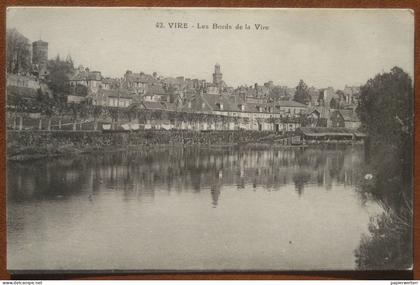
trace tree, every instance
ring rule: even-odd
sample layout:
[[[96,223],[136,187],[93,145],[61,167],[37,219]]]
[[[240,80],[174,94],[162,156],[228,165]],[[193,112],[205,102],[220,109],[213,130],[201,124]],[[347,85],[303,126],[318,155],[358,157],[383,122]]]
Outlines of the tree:
[[[412,140],[413,132],[413,89],[411,77],[399,67],[395,67],[388,73],[378,74],[361,87],[360,101],[357,110],[363,127],[368,134],[372,145],[372,149],[376,151],[386,149],[389,151],[388,158],[393,160],[393,170],[388,165],[384,173],[385,181],[387,181],[391,174],[396,176],[394,187],[399,191],[411,191],[410,185],[412,178],[412,152],[413,144]],[[384,189],[388,189],[391,184],[388,183]]]
[[[341,90],[337,90],[336,93],[337,96],[339,101],[345,101],[346,99],[345,93]]]
[[[54,96],[62,97],[68,95],[70,91],[68,83],[70,78],[74,71],[74,69],[72,61],[62,61],[58,55],[57,55],[56,59],[49,60],[47,64],[47,69],[49,74],[47,79],[47,83],[48,87],[53,91]]]
[[[66,64],[67,62],[70,66],[74,67],[74,64],[72,58],[70,54],[68,54],[66,58]]]
[[[302,80],[300,80],[295,92],[294,99],[296,101],[303,104],[308,104],[309,100],[310,102],[310,97],[308,92],[308,88],[304,81]]]
[[[21,96],[8,96],[7,99],[7,112],[12,114],[13,122],[13,129],[17,129],[17,122],[16,120],[18,117],[19,121],[19,130],[23,130],[23,113],[24,113],[28,112],[29,108],[27,107],[32,105],[29,101],[30,99],[25,98]]]
[[[398,67],[394,67],[390,73],[377,74],[374,78],[369,80],[365,85],[361,87],[360,101],[357,110],[362,123],[369,135],[377,141],[383,141],[392,144],[396,144],[400,143],[402,139],[412,134],[413,122],[413,93],[412,80],[408,74]]]
[[[86,97],[88,94],[88,89],[85,85],[77,84],[75,87],[75,95],[77,96],[81,96]]]
[[[386,210],[384,215],[378,219],[378,222],[369,228],[371,235],[363,240],[356,252],[357,264],[360,269],[390,268],[405,269],[412,264],[412,231],[413,157],[413,87],[411,77],[399,67],[393,67],[390,72],[377,75],[361,87],[360,100],[357,110],[364,129],[368,135],[366,146],[366,150],[371,153],[369,163],[365,166],[369,172],[373,174],[373,183],[361,183],[361,190],[370,193]]]
[[[30,44],[28,39],[21,34],[15,29],[7,29],[6,34],[6,46],[7,50],[6,59],[6,64],[7,72],[12,73],[29,72],[31,68],[31,61]]]
[[[337,99],[333,98],[330,100],[330,108],[333,109],[339,109],[339,101]]]

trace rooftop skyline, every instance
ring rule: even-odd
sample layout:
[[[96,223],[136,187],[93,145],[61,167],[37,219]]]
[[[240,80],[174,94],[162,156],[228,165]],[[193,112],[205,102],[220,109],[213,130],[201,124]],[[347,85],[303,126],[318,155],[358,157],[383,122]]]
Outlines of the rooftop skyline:
[[[58,54],[64,58],[70,53],[76,65],[80,64],[102,72],[103,76],[122,77],[126,70],[149,73],[156,72],[160,75],[173,77],[180,76],[203,79],[211,82],[215,64],[220,63],[224,81],[230,86],[261,84],[271,80],[276,84],[294,87],[301,78],[310,86],[342,88],[346,85],[361,85],[378,73],[389,70],[394,66],[400,66],[413,77],[414,51],[414,17],[409,10],[271,9],[166,9],[106,8],[9,8],[7,12],[7,28],[15,28],[32,41],[41,39],[49,43],[49,57],[53,58]],[[237,24],[253,26],[257,24],[268,26],[269,30],[234,30]],[[169,29],[167,22],[185,22],[195,28],[183,29]],[[211,30],[213,23],[232,26],[232,30]],[[210,25],[210,30],[197,29],[197,25]],[[164,23],[166,28],[156,28],[158,22]]]

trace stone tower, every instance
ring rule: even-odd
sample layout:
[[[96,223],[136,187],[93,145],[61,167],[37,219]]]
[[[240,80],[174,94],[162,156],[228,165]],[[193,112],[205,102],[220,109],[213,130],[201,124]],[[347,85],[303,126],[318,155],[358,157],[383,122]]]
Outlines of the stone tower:
[[[41,40],[39,40],[32,43],[32,63],[36,65],[42,66],[47,64],[48,59],[48,42],[45,42]]]
[[[222,75],[223,75],[220,70],[220,65],[217,63],[215,66],[215,70],[213,74],[213,84],[217,85],[219,87],[223,86],[222,85]]]

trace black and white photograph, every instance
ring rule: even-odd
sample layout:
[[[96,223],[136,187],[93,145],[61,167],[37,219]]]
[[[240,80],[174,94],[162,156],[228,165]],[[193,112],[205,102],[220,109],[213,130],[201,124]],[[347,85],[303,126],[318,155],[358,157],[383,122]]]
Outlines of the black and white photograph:
[[[7,270],[12,273],[41,272],[235,272],[412,270],[413,264],[414,11],[407,9],[184,8],[94,7],[8,7],[6,12],[5,99],[6,136]]]

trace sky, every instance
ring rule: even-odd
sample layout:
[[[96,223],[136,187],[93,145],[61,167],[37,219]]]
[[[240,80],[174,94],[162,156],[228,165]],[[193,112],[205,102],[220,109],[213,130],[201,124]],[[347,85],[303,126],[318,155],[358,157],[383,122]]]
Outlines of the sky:
[[[31,41],[41,39],[49,43],[49,57],[53,58],[58,54],[64,58],[70,54],[75,64],[101,71],[103,76],[122,77],[126,70],[149,73],[155,72],[163,76],[181,76],[211,81],[215,63],[220,63],[224,81],[230,86],[261,84],[271,80],[276,84],[295,87],[301,78],[307,85],[322,88],[330,86],[340,90],[346,85],[360,85],[379,73],[388,71],[395,66],[401,67],[412,76],[414,72],[414,14],[409,10],[380,10],[356,9],[352,10],[324,9],[196,9],[132,8],[12,8],[7,9],[6,28],[15,28]],[[187,23],[188,29],[172,29],[168,24],[173,22]],[[221,25],[230,25],[232,29],[212,29],[214,23]],[[267,26],[269,30],[258,30],[254,27],[259,24]],[[208,25],[210,29],[200,29],[196,26]],[[162,23],[163,28],[158,28],[156,23]],[[244,24],[250,25],[250,29],[245,29]],[[242,24],[242,30],[234,28]]]

